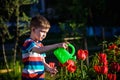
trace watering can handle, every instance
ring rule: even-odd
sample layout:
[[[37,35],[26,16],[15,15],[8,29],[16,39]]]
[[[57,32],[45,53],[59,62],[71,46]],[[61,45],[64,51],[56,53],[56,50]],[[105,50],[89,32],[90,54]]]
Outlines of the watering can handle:
[[[73,45],[69,43],[68,45],[72,50],[71,55],[72,57],[75,53],[75,47]]]

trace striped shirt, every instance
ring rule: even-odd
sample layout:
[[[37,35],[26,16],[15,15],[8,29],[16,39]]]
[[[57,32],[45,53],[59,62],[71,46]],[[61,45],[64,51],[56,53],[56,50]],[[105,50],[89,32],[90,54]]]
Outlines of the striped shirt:
[[[33,46],[34,47],[38,47],[38,48],[43,46],[41,42],[40,43],[36,43],[36,42],[29,38],[27,39],[26,39],[23,45],[22,50],[22,61],[24,65],[24,67],[22,73],[22,77],[26,80],[32,80],[30,79],[39,80],[44,80],[44,66],[43,62],[42,62],[44,58],[46,55],[44,54],[40,54],[32,51]]]

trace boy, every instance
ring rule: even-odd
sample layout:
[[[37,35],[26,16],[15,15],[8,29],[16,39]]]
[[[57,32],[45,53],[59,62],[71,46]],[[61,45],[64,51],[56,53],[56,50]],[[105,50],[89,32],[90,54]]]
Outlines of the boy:
[[[33,17],[30,23],[30,29],[31,31],[30,38],[26,39],[23,45],[22,50],[22,59],[24,66],[22,73],[22,80],[44,80],[44,71],[45,69],[51,73],[51,74],[55,74],[57,73],[57,69],[56,68],[52,68],[45,62],[45,58],[44,58],[45,56],[44,52],[45,52],[58,48],[58,47],[67,48],[67,43],[63,42],[63,43],[54,44],[46,46],[43,46],[41,42],[39,41],[41,41],[46,37],[48,30],[49,32],[50,24],[46,18],[40,15]]]

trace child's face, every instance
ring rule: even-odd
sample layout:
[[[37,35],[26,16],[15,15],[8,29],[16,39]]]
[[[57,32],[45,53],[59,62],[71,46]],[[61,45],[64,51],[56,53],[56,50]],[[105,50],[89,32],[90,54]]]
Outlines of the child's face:
[[[46,37],[48,30],[49,32],[49,27],[48,29],[44,28],[36,28],[38,29],[34,28],[32,29],[34,36],[35,40],[37,41],[41,41]]]

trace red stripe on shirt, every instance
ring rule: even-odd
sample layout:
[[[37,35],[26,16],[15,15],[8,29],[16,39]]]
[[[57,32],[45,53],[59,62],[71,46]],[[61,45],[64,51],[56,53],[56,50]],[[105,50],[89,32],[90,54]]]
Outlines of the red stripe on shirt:
[[[28,78],[44,78],[45,77],[45,73],[41,74],[35,73],[30,74],[24,73],[22,73],[22,76]]]
[[[44,60],[40,57],[28,57],[21,60],[24,62],[29,61],[40,61]]]

